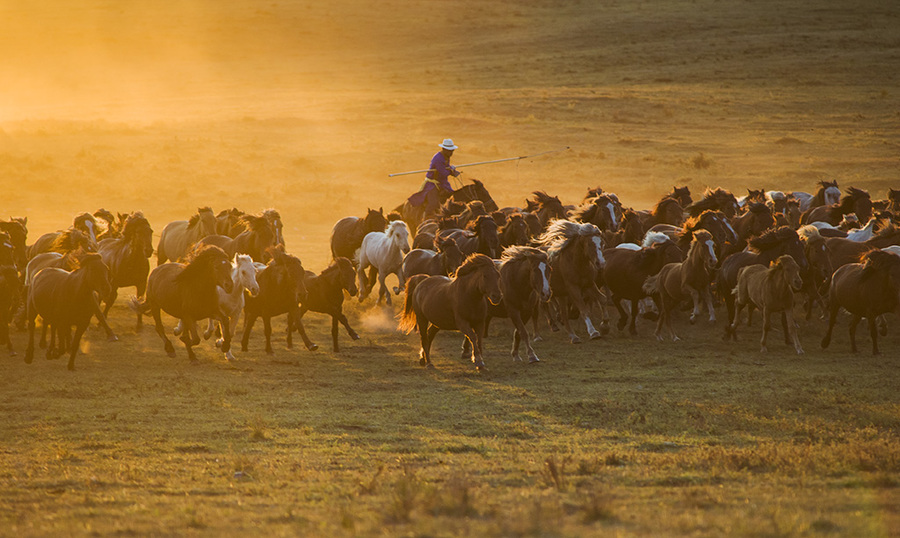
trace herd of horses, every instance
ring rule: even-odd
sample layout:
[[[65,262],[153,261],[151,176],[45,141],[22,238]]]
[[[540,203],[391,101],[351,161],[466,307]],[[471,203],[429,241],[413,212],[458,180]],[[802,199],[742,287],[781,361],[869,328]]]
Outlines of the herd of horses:
[[[103,209],[78,215],[69,228],[27,242],[27,217],[0,221],[0,341],[14,354],[8,326],[29,331],[25,362],[34,360],[36,319],[42,318],[40,344],[49,360],[68,354],[68,369],[73,369],[79,344],[94,317],[111,341],[118,338],[105,320],[122,287],[136,288],[130,303],[140,331],[144,315],[150,315],[167,354],[176,355],[162,318],[162,311],[178,320],[175,331],[192,361],[201,339],[200,322],[209,319],[203,338],[219,333],[215,343],[227,360],[233,360],[232,343],[242,313],[241,351],[247,351],[253,325],[262,317],[266,352],[272,354],[272,317],[287,316],[286,345],[291,349],[295,330],[308,350],[318,349],[305,332],[302,319],[309,310],[332,317],[332,348],[339,352],[339,326],[354,340],[359,338],[342,310],[346,295],[364,302],[378,282],[378,304],[404,292],[398,329],[421,335],[420,364],[432,367],[432,341],[441,329],[463,333],[462,357],[485,369],[483,342],[492,318],[510,318],[514,328],[511,357],[522,362],[521,344],[529,362],[540,362],[533,344],[541,340],[541,327],[557,331],[561,324],[573,344],[583,341],[576,327],[583,325],[590,340],[608,333],[611,307],[618,313],[617,329],[637,335],[637,319],[656,317],[655,337],[679,340],[672,323],[677,311],[689,311],[689,323],[697,322],[706,308],[709,323],[715,323],[718,299],[725,303],[724,340],[734,340],[745,308],[749,327],[754,308],[762,313],[761,350],[765,352],[774,317],[779,316],[785,342],[803,354],[794,309],[804,302],[807,320],[818,307],[829,321],[821,346],[828,347],[840,309],[850,312],[850,347],[856,352],[856,328],[863,317],[867,320],[874,353],[878,353],[878,336],[886,330],[884,315],[900,309],[900,191],[889,190],[885,200],[873,200],[867,191],[851,187],[842,193],[835,182],[821,181],[815,193],[751,190],[740,198],[722,188],[707,189],[696,202],[687,187],[676,187],[649,210],[625,208],[616,194],[590,188],[580,203],[568,205],[543,191],[534,192],[521,207],[499,207],[479,180],[452,193],[434,214],[406,202],[387,214],[381,209],[341,219],[333,227],[330,244],[333,262],[319,274],[308,271],[285,247],[281,215],[273,208],[254,216],[233,208],[217,213],[205,206],[188,219],[166,224],[154,249],[152,226],[141,212],[115,215]],[[385,278],[394,274],[398,284],[389,290]]]

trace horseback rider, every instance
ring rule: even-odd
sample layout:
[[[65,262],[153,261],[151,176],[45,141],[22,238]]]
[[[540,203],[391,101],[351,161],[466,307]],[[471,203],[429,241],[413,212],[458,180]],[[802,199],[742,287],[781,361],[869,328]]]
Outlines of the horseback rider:
[[[455,167],[451,166],[449,161],[453,153],[457,148],[452,139],[447,138],[440,145],[441,150],[433,156],[421,190],[408,198],[409,203],[414,206],[420,206],[424,204],[424,214],[428,215],[436,213],[442,201],[448,197],[454,190],[449,182],[449,176],[458,177],[461,172],[457,171]]]

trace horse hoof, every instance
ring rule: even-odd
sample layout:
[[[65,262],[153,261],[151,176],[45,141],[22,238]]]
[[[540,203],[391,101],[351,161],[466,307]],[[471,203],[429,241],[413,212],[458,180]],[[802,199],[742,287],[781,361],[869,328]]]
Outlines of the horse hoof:
[[[108,342],[116,342],[119,340],[117,336],[118,335],[112,334],[108,336]]]
[[[308,346],[307,347],[309,351],[315,351],[317,350],[319,346],[316,344],[313,343]]]
[[[582,341],[579,337],[575,336],[574,335],[571,339],[571,343],[574,344],[578,344],[582,343]]]
[[[600,327],[600,331],[601,335],[608,335],[610,332],[610,327],[608,322],[602,322]]]
[[[420,358],[419,362],[420,366],[427,366],[428,364],[428,363],[425,358]]]
[[[596,331],[590,334],[590,339],[593,340],[599,339],[602,338],[602,334],[600,332]]]
[[[540,335],[536,335],[532,338],[532,342],[535,343],[542,342],[543,340],[542,336]]]
[[[172,351],[168,351],[166,352],[168,357],[173,358],[177,357],[176,356],[176,354],[174,350]]]
[[[681,338],[677,336],[673,335],[673,342],[676,342],[681,341]]]
[[[693,316],[692,315],[689,319],[689,323],[692,325],[694,325],[696,321],[696,318]]]
[[[393,290],[395,295],[399,295],[400,294],[402,290],[398,287],[394,287]]]
[[[479,361],[474,363],[475,369],[478,371],[486,371],[486,367],[483,361]]]
[[[559,327],[555,325],[551,325],[551,332],[559,332],[560,328]]]
[[[536,356],[532,356],[529,360],[529,364],[533,364],[541,362],[539,358]]]
[[[523,359],[519,356],[517,355],[512,357],[513,362],[523,362]]]
[[[359,340],[361,338],[359,334],[355,333],[354,333],[350,335],[351,339],[355,341],[355,340]]]

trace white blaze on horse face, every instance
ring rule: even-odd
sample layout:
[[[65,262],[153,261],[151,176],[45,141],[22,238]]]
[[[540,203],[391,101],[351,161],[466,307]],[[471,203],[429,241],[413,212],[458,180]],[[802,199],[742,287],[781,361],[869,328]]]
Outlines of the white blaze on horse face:
[[[605,260],[602,253],[602,239],[598,236],[592,236],[592,240],[596,247],[597,259],[601,266],[605,265]]]
[[[90,220],[85,220],[84,223],[88,230],[89,234],[90,237],[92,241],[96,241],[93,224]]]
[[[706,240],[705,243],[709,251],[709,252],[711,258],[711,262],[713,265],[717,263],[717,258],[715,254],[714,249],[713,241],[711,240]]]
[[[542,294],[544,298],[549,298],[551,294],[550,288],[550,284],[547,272],[547,266],[545,262],[540,262],[538,266],[542,276],[542,280],[543,284],[542,289]]]
[[[727,219],[723,219],[723,221],[726,226],[731,233],[736,240],[738,236],[728,220]]]
[[[615,209],[613,204],[608,202],[607,206],[609,213],[610,211],[611,220],[613,227],[614,230],[618,228],[618,225],[615,213]]]

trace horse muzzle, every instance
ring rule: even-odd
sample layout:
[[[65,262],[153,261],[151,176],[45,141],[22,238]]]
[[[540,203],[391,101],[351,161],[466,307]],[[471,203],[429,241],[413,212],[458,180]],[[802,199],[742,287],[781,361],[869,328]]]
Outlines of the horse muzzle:
[[[488,299],[492,305],[497,306],[495,305],[499,305],[502,299],[502,293],[498,292],[494,293],[492,293],[488,295]]]

